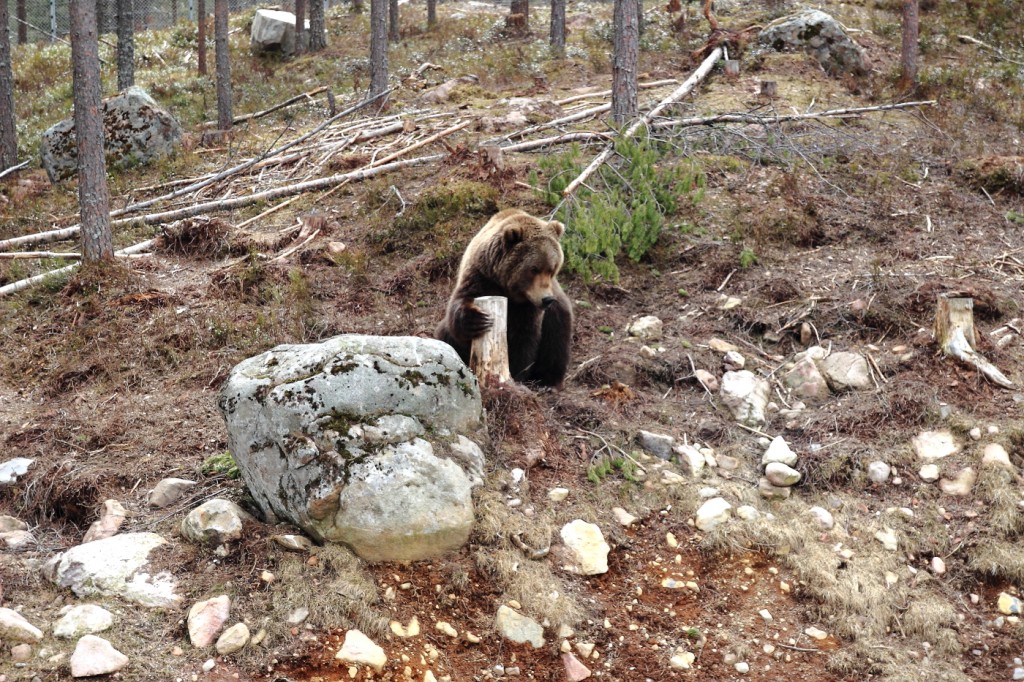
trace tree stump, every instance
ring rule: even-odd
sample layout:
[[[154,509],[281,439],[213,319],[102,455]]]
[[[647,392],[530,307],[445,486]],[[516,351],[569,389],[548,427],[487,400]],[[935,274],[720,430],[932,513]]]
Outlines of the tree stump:
[[[974,367],[993,383],[1005,388],[1013,388],[1013,384],[1000,370],[976,351],[976,334],[973,318],[973,299],[940,294],[938,301],[934,329],[936,340],[943,353]]]
[[[474,299],[475,305],[488,315],[492,322],[491,328],[482,336],[473,340],[470,352],[470,366],[476,375],[481,385],[488,386],[499,385],[511,381],[507,340],[507,298],[499,296],[487,296]]]

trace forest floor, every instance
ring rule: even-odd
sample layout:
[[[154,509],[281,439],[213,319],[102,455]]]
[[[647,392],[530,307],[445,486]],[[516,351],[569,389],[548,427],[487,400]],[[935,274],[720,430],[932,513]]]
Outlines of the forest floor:
[[[866,49],[874,68],[866,77],[831,77],[805,54],[744,51],[738,78],[715,71],[680,107],[687,117],[734,112],[793,113],[935,98],[936,106],[782,125],[701,126],[664,133],[661,166],[685,168],[700,184],[667,220],[654,246],[638,262],[620,256],[618,281],[565,272],[558,278],[576,306],[573,364],[564,390],[490,400],[488,477],[476,496],[479,525],[466,549],[440,560],[404,565],[369,565],[331,546],[296,555],[268,544],[281,529],[260,523],[224,558],[175,536],[184,512],[213,495],[247,502],[242,482],[203,465],[226,451],[226,432],[215,398],[233,365],[280,343],[311,342],[344,333],[429,336],[441,318],[463,247],[493,211],[510,206],[547,216],[553,209],[530,184],[550,182],[551,159],[569,148],[506,155],[506,170],[494,173],[474,149],[502,135],[470,127],[423,151],[447,154],[442,161],[307,195],[240,230],[233,227],[275,205],[271,202],[183,221],[154,253],[102,273],[58,278],[0,300],[0,459],[34,458],[29,474],[0,490],[0,512],[29,522],[36,545],[0,553],[0,606],[16,608],[32,622],[51,623],[75,597],[39,575],[46,558],[77,544],[107,498],[119,500],[130,513],[121,532],[149,530],[173,540],[155,560],[178,579],[186,603],[181,611],[145,610],[106,600],[118,620],[105,636],[131,660],[119,679],[302,680],[445,678],[564,680],[563,643],[599,677],[611,680],[1011,680],[1024,654],[1024,624],[997,611],[998,594],[1024,589],[1024,433],[1021,388],[1002,389],[938,352],[930,331],[939,294],[973,296],[980,351],[1020,387],[1024,382],[1021,294],[1024,274],[1022,27],[1001,2],[943,3],[922,13],[922,85],[913,93],[898,89],[899,2],[825,3]],[[444,113],[453,121],[505,114],[510,96],[552,101],[610,86],[610,6],[570,6],[570,47],[562,60],[549,55],[542,11],[529,38],[502,39],[502,9],[470,2],[441,5],[438,30],[426,32],[421,8],[403,5],[403,38],[391,48],[394,91],[386,116]],[[203,146],[199,124],[213,117],[213,80],[194,76],[192,33],[183,27],[140,37],[138,82],[180,117],[189,133],[185,150],[155,167],[111,173],[115,208],[167,191],[143,188],[222,169],[311,129],[326,117],[323,96],[240,127],[229,141]],[[244,29],[234,35],[237,116],[326,84],[342,105],[360,100],[368,80],[364,41],[366,16],[330,14],[328,51],[291,60],[249,56]],[[27,46],[14,51],[19,93],[19,134],[32,145],[44,127],[71,113],[67,48]],[[777,380],[788,361],[810,343],[871,357],[873,389],[832,395],[797,412]],[[0,181],[0,239],[76,223],[75,183],[51,186],[39,169]],[[722,342],[734,345],[752,371],[771,379],[777,409],[757,434],[736,425],[725,407],[693,377],[695,367],[722,376]],[[688,19],[650,7],[641,56],[642,80],[687,77],[708,29],[694,6],[685,6]],[[232,618],[269,631],[267,639],[200,672],[211,652],[192,649],[183,621],[188,604],[224,592],[232,597]],[[508,539],[512,533],[543,547],[577,517],[600,525],[611,547],[607,574],[586,578],[567,574],[554,558],[531,560]],[[640,430],[663,433],[737,460],[738,469],[709,468],[702,479],[665,486],[659,469],[679,469],[642,453],[634,440]],[[969,465],[980,473],[968,495],[955,496],[920,478],[911,440],[924,430],[950,430],[963,449],[938,463],[947,479]],[[797,454],[803,479],[788,501],[763,501],[756,486],[766,436],[781,435]],[[12,665],[9,641],[0,650],[0,679],[67,679],[70,643],[46,637],[28,662]],[[494,611],[511,600],[546,626],[547,644],[535,650],[506,642],[494,631]],[[333,659],[346,630],[356,625],[383,647],[390,661],[382,674],[353,670]],[[692,523],[707,487],[762,516],[702,533]],[[304,177],[309,160],[184,198],[185,205],[250,191],[262,181]],[[788,14],[794,6],[765,0],[718,16],[727,28],[742,28]],[[151,510],[146,493],[171,475],[200,481],[193,493],[169,509]],[[624,329],[646,314],[662,319],[664,334],[645,351]],[[425,89],[466,73],[479,78],[439,105],[419,100]],[[324,174],[356,168],[384,147],[367,145],[312,170]],[[0,260],[0,286],[57,264]],[[313,221],[321,231],[292,254],[272,261],[295,237],[284,229]],[[993,442],[1007,449],[1013,471],[982,467],[982,450]],[[136,225],[116,230],[118,248],[155,236],[154,227]],[[418,616],[420,637],[394,638],[387,622]],[[807,509],[828,508],[836,526],[822,530]],[[682,650],[695,653],[692,670],[676,669],[668,661]],[[883,484],[867,478],[874,460],[893,467]],[[956,40],[961,33],[1007,49],[1003,54]],[[899,549],[888,551],[874,535],[894,530]],[[286,623],[299,606],[311,611],[303,626]],[[638,518],[627,528],[615,519],[615,505]],[[757,95],[766,79],[778,83],[774,100]],[[645,103],[665,95],[671,86],[640,94]],[[582,147],[574,163],[586,163],[597,148]],[[547,497],[557,486],[570,490],[561,503]],[[452,624],[456,639],[434,628],[439,620]],[[410,77],[426,61],[444,68]],[[593,119],[577,129],[609,130]]]

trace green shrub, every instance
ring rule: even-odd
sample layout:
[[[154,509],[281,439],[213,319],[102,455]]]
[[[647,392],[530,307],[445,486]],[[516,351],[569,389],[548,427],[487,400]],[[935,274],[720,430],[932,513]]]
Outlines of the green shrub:
[[[566,269],[579,274],[588,281],[599,279],[618,281],[620,274],[615,260],[623,253],[637,263],[657,241],[665,224],[665,218],[676,213],[683,198],[697,203],[704,195],[705,175],[695,162],[688,159],[676,164],[658,163],[667,159],[667,150],[653,140],[639,139],[619,139],[615,144],[617,161],[606,163],[587,183],[599,189],[580,188],[572,201],[562,203],[562,192],[583,169],[581,149],[575,144],[565,153],[540,160],[540,168],[548,182],[543,186],[537,173],[531,174],[531,184],[540,191],[550,206],[557,207],[555,217],[565,223],[567,228],[563,243]]]

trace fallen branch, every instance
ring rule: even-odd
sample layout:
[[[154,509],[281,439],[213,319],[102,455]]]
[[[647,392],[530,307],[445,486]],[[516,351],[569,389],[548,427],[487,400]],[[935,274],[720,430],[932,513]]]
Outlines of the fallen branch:
[[[73,252],[29,251],[31,252],[20,252],[0,253],[0,260],[9,259],[43,259],[47,258],[62,259],[80,259],[82,254]]]
[[[405,155],[410,152],[443,138],[463,129],[472,123],[474,119],[468,119],[424,139],[410,146],[393,153],[381,159],[372,161],[366,168],[373,168],[385,164]]]
[[[864,113],[877,112],[937,105],[937,100],[928,100],[867,107],[837,109],[820,112],[799,114],[768,116],[746,113],[734,113],[703,117],[696,117],[677,119],[667,119],[653,123],[651,127],[660,128],[686,126],[711,125],[717,123],[735,123],[768,125],[779,123],[822,118],[841,117],[854,117]]]
[[[606,97],[612,94],[612,90],[605,90],[596,92],[577,95],[553,102],[560,106],[589,98]],[[678,79],[663,79],[665,80],[653,81],[639,84],[637,88],[641,90],[671,85],[678,84]]]
[[[509,140],[516,138],[520,138],[535,132],[586,119],[610,110],[611,103],[592,107],[561,118],[555,119],[546,123],[533,126],[507,135],[504,139]]]
[[[622,134],[623,139],[631,137],[642,128],[649,125],[652,119],[693,90],[707,75],[723,54],[723,49],[717,46],[702,63],[698,69],[678,88],[671,93],[656,106],[631,124]],[[568,198],[595,172],[614,154],[614,143],[599,154],[583,172],[567,186],[563,192],[563,197]]]
[[[934,330],[937,342],[943,353],[974,367],[992,382],[1004,388],[1013,388],[1014,384],[996,367],[975,350],[976,340],[973,319],[973,299],[943,295],[938,298]]]
[[[967,35],[958,35],[957,37],[961,42],[975,45],[994,54],[999,59],[1020,66],[1024,66],[1024,62],[1014,60],[1005,56],[1002,50],[988,43]]]
[[[30,159],[14,166],[8,168],[0,172],[0,179],[8,175],[26,167],[30,164],[31,160]]]
[[[297,95],[269,108],[256,112],[236,117],[232,121],[232,125],[237,125],[244,122],[260,118],[290,106],[296,103],[304,100],[311,99],[316,95],[328,90],[328,86],[321,86],[310,91]],[[217,125],[217,121],[207,121],[202,124],[203,128]]]
[[[30,287],[51,278],[60,276],[71,272],[81,264],[77,262],[76,263],[8,284],[0,287],[0,296],[4,296]],[[127,257],[148,250],[156,243],[157,239],[151,239],[115,252],[116,257]]]
[[[592,142],[607,141],[612,138],[608,133],[585,132],[576,132],[535,140],[528,141],[503,147],[499,147],[503,153],[529,151],[553,145],[564,144],[575,142]]]

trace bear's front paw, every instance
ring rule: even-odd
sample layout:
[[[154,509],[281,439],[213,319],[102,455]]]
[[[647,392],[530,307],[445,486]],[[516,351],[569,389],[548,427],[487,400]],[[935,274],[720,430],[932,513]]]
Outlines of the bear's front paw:
[[[466,338],[473,339],[477,338],[485,334],[492,327],[492,322],[489,315],[473,304],[468,304],[463,306],[460,312],[460,327],[463,334]]]

